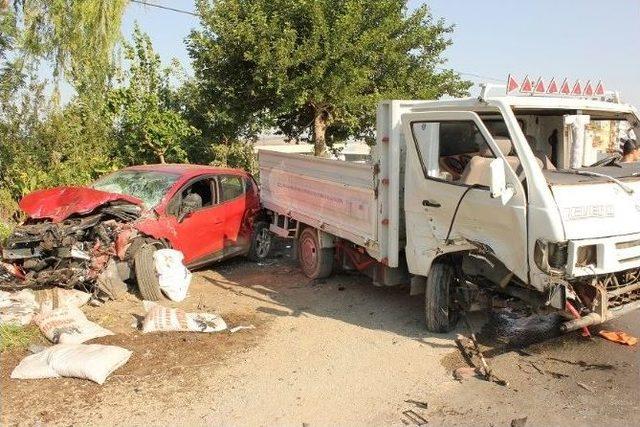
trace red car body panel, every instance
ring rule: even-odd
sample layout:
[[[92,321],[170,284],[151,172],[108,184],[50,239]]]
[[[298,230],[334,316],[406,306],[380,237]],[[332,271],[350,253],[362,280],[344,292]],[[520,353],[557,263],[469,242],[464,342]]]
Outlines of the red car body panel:
[[[161,172],[179,175],[179,177],[157,205],[151,208],[132,224],[136,230],[155,239],[166,241],[174,248],[183,252],[185,265],[191,266],[204,264],[209,260],[223,258],[226,253],[239,253],[238,248],[248,250],[254,218],[260,209],[258,188],[251,176],[242,170],[193,165],[145,165],[127,168],[126,170]],[[112,201],[121,200],[141,205],[141,201],[134,197],[95,190],[88,187],[62,187],[31,193],[20,202],[20,207],[32,218],[46,218],[58,223],[71,215],[89,213],[99,206]],[[197,210],[180,222],[177,217],[166,210],[173,197],[178,197],[185,187],[201,177],[213,178],[220,175],[233,175],[243,177],[247,186],[245,193],[234,199]],[[123,253],[130,234],[130,229],[127,236],[117,240],[117,251]]]
[[[31,193],[23,198],[19,203],[20,208],[31,218],[36,219],[48,219],[55,223],[60,222],[72,215],[90,213],[98,207],[107,203],[120,200],[137,205],[141,205],[142,201],[134,197],[113,193],[105,192],[86,187],[57,187],[55,188],[41,190]]]

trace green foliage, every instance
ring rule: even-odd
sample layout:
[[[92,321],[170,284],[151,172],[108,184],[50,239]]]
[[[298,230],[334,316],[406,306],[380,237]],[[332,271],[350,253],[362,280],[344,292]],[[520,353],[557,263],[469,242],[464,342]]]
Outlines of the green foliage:
[[[197,7],[202,19],[203,30],[193,31],[187,41],[198,85],[198,120],[204,122],[206,131],[217,131],[231,138],[244,135],[254,135],[266,126],[274,125],[287,136],[294,137],[311,133],[316,144],[316,155],[325,151],[325,133],[328,139],[370,133],[374,125],[375,106],[381,99],[406,98],[433,99],[446,94],[461,95],[471,86],[451,70],[435,71],[443,63],[442,54],[450,43],[446,36],[453,30],[442,21],[435,21],[425,5],[408,14],[405,0],[198,0]]]
[[[26,348],[32,343],[40,340],[41,334],[38,328],[34,326],[26,326],[26,327],[10,324],[0,324],[0,352],[4,352],[8,350]]]
[[[211,164],[215,166],[238,168],[243,169],[257,176],[258,170],[257,160],[253,150],[253,144],[240,141],[235,141],[227,143],[212,144],[210,150],[212,158]]]
[[[117,135],[119,152],[125,163],[185,162],[188,155],[183,147],[184,142],[197,134],[196,129],[190,126],[180,113],[172,108],[173,92],[170,86],[170,78],[176,71],[171,68],[162,69],[160,58],[153,50],[150,39],[136,25],[133,36],[133,45],[125,45],[125,57],[130,63],[127,74],[121,79],[122,87],[112,91],[110,101],[118,116],[118,127]]]

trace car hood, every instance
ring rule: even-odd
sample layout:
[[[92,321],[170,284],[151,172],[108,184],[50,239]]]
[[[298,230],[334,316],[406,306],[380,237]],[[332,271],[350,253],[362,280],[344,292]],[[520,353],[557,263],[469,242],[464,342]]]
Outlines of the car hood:
[[[630,195],[615,183],[596,183],[580,185],[552,185],[551,189],[559,209],[567,240],[599,238],[636,233],[640,233],[640,181],[624,183],[635,191]]]
[[[54,222],[60,222],[72,215],[77,214],[86,214],[107,203],[117,201],[125,202],[141,206],[143,202],[139,199],[131,196],[97,190],[87,187],[57,187],[55,188],[41,190],[31,193],[23,198],[19,204],[20,208],[31,218],[36,219],[49,219]]]

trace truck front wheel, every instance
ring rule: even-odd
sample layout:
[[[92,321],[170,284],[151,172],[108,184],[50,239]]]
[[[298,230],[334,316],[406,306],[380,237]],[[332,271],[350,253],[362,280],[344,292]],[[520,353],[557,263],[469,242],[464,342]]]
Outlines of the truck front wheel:
[[[298,241],[297,255],[299,263],[305,275],[311,279],[315,279],[326,278],[331,274],[333,266],[334,252],[334,248],[321,248],[317,231],[313,228],[305,228],[300,234]]]
[[[456,284],[456,274],[454,266],[449,263],[442,262],[434,262],[428,275],[425,292],[425,320],[427,329],[431,332],[440,333],[445,333],[451,331],[455,326],[458,320],[457,311],[452,298],[452,292]]]

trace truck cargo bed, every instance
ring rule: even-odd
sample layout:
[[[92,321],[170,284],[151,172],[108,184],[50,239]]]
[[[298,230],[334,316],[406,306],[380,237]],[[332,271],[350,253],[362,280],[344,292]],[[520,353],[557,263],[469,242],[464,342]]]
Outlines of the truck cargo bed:
[[[321,158],[308,155],[284,153],[262,150],[259,154],[261,193],[262,202],[265,208],[312,226],[367,248],[371,256],[379,258],[377,206],[376,193],[376,178],[373,165]]]

